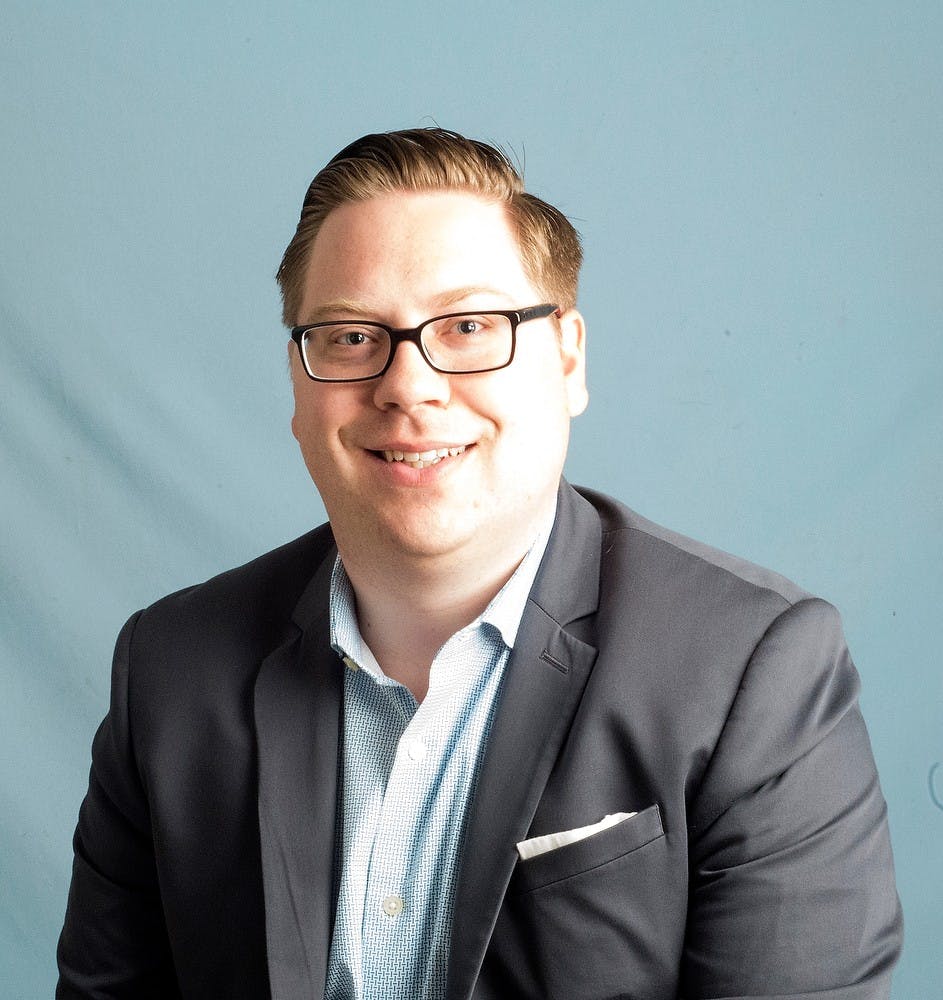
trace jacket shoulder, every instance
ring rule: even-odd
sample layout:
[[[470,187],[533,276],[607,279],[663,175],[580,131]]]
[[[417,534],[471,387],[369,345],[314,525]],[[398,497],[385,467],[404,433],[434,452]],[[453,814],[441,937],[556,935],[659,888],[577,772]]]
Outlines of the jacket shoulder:
[[[665,573],[696,573],[700,577],[706,575],[720,580],[726,575],[749,588],[764,591],[773,602],[778,598],[783,608],[809,599],[812,595],[784,576],[747,560],[671,530],[644,517],[619,501],[600,492],[582,487],[574,488],[594,507],[601,521],[604,553],[621,554],[632,560],[635,572],[654,571],[657,566]]]
[[[192,643],[194,636],[201,635],[205,639],[226,637],[237,648],[271,644],[282,633],[302,595],[321,564],[330,557],[334,549],[334,541],[329,525],[325,524],[240,566],[225,571],[199,584],[185,588],[161,598],[141,612],[135,630],[135,642],[161,640],[173,642],[174,638]]]

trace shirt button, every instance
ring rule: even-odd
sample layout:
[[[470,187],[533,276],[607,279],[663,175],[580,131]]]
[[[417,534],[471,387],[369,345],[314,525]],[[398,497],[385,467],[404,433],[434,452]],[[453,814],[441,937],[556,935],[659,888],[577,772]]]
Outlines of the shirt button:
[[[404,902],[402,898],[396,895],[389,895],[383,899],[382,904],[383,911],[387,916],[394,917],[398,916],[403,910],[404,906]]]
[[[412,761],[417,762],[422,761],[425,757],[427,752],[427,748],[421,739],[417,738],[411,738],[407,744],[406,750],[408,756]]]

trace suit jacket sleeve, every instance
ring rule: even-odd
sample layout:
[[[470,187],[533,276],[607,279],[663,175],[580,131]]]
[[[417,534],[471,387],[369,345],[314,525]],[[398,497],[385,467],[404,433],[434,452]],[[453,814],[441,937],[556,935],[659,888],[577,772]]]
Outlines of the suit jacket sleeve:
[[[180,995],[175,980],[158,885],[148,805],[132,749],[129,728],[128,687],[131,640],[139,614],[126,624],[117,641],[113,671],[110,710],[95,736],[88,793],[82,806],[75,835],[73,875],[65,921],[58,948],[60,978],[56,998],[172,998]]]
[[[875,1000],[889,995],[891,969],[900,949],[901,918],[895,887],[885,807],[857,699],[858,682],[834,608],[818,599],[803,599],[773,620],[751,657],[689,815],[689,906],[680,991],[685,998],[756,997],[827,1000]]]

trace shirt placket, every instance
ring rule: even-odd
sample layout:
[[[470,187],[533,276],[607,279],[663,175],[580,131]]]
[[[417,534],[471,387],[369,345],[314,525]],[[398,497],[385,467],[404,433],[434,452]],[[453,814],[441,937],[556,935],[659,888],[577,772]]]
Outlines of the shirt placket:
[[[419,818],[427,812],[432,791],[430,784],[429,735],[424,731],[421,708],[406,725],[401,735],[381,805],[367,877],[362,924],[362,974],[364,1000],[388,1000],[389,992],[381,988],[375,991],[372,984],[389,983],[391,970],[397,972],[402,996],[420,996],[425,949],[417,947],[427,926],[423,894],[417,885],[417,872],[411,870],[410,862],[415,860]],[[399,711],[403,723],[416,707],[409,693],[398,684],[386,688],[394,711]]]

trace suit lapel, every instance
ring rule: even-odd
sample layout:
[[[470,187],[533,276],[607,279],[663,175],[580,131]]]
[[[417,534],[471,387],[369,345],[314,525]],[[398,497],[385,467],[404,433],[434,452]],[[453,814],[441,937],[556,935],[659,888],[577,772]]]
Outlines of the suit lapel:
[[[328,598],[333,552],[321,566],[298,603],[289,635],[263,662],[255,685],[255,717],[258,747],[259,785],[258,801],[270,985],[273,1000],[304,996],[323,997],[333,915],[333,872],[336,804],[338,795],[338,752],[342,705],[341,672],[329,641]]]
[[[480,772],[477,791],[469,809],[462,866],[456,892],[447,996],[466,999],[472,993],[517,856],[514,845],[526,836],[550,772],[568,732],[596,656],[596,648],[579,639],[566,627],[593,614],[597,608],[601,537],[599,518],[592,506],[564,483],[561,487],[555,524],[540,570],[527,603],[516,642],[507,666],[500,700]]]

